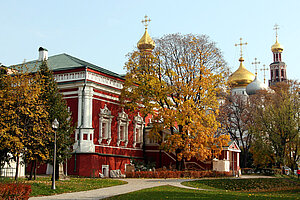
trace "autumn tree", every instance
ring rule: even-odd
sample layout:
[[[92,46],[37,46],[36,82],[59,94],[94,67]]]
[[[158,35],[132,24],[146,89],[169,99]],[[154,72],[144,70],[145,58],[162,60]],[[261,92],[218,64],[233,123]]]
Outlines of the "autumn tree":
[[[250,130],[255,133],[254,144],[252,150],[255,165],[267,166],[271,166],[274,164],[279,167],[288,165],[292,169],[296,169],[296,164],[299,160],[299,148],[300,144],[299,137],[300,128],[299,124],[300,120],[299,83],[295,82],[290,82],[288,83],[278,83],[272,89],[275,91],[272,93],[264,92],[255,97],[252,101],[255,102],[256,108],[254,111],[254,123]],[[268,157],[265,163],[262,163],[261,156],[261,152]],[[266,153],[262,152],[262,149],[267,149]]]
[[[220,51],[206,36],[200,35],[191,35],[171,34],[156,40],[156,48],[153,53],[135,51],[129,55],[129,59],[125,67],[127,71],[125,84],[121,96],[127,107],[137,110],[144,114],[151,114],[153,117],[153,126],[151,132],[152,136],[160,140],[162,131],[169,130],[166,138],[161,144],[162,148],[169,152],[175,153],[177,169],[180,168],[179,161],[189,160],[194,157],[200,160],[205,160],[221,152],[222,146],[227,145],[230,138],[226,135],[215,136],[220,125],[216,118],[219,113],[219,105],[217,96],[225,84],[225,79],[227,68]]]
[[[252,138],[253,134],[248,130],[253,123],[252,108],[253,104],[251,104],[245,96],[224,94],[225,100],[223,104],[221,105],[220,110],[219,121],[221,122],[222,128],[221,130],[228,132],[233,140],[237,142],[238,145],[241,149],[241,167],[251,167],[252,163],[250,160],[251,157],[250,148],[252,144]]]
[[[71,117],[71,113],[70,113],[66,102],[63,98],[62,94],[60,93],[52,71],[50,71],[48,66],[47,61],[43,61],[41,65],[40,64],[40,69],[38,73],[41,78],[42,82],[42,92],[40,97],[45,103],[46,109],[49,114],[47,120],[51,124],[55,118],[59,121],[59,127],[57,130],[57,162],[56,171],[57,173],[55,177],[58,179],[59,177],[59,172],[58,168],[59,164],[65,162],[65,160],[71,156],[71,151],[72,151],[71,147],[74,143],[74,139],[70,136],[74,133],[75,127],[72,123]],[[51,164],[53,156],[53,147],[52,145],[48,149],[52,152],[49,161]]]
[[[2,166],[7,162],[9,162],[9,157],[10,159],[9,153],[9,149],[5,148],[7,147],[4,147],[0,148],[0,170]],[[6,84],[5,81],[7,73],[6,67],[1,65],[0,63],[0,90],[1,92],[4,88]],[[0,93],[0,98],[3,98],[3,92]],[[0,139],[1,141],[1,137]]]
[[[1,115],[0,120],[0,150],[8,149],[10,154],[11,154],[16,162],[16,173],[15,178],[16,180],[18,175],[19,159],[21,155],[24,158],[37,160],[42,162],[49,158],[49,152],[47,148],[51,140],[49,134],[52,130],[47,120],[48,113],[45,109],[45,104],[40,98],[41,90],[40,77],[32,74],[26,70],[26,66],[23,66],[15,70],[16,73],[9,75],[5,75],[1,78],[0,99],[0,111]]]

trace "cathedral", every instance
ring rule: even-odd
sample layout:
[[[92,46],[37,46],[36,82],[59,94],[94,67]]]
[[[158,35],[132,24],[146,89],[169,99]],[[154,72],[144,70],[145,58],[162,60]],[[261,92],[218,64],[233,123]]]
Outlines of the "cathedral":
[[[49,67],[53,72],[59,88],[70,109],[74,124],[77,124],[76,130],[73,136],[75,140],[72,156],[64,165],[64,169],[69,175],[90,176],[94,176],[98,177],[100,173],[105,177],[111,176],[110,170],[119,170],[123,173],[129,169],[133,160],[137,160],[142,161],[146,159],[156,164],[156,168],[168,167],[175,164],[175,154],[166,152],[159,149],[159,144],[147,137],[147,129],[150,129],[151,120],[150,116],[143,119],[138,112],[132,112],[122,109],[119,98],[122,87],[125,80],[124,76],[64,53],[58,55],[48,56],[48,50],[40,46],[38,59],[30,62],[25,63],[29,69],[33,69],[40,65],[43,60],[47,60]],[[222,153],[217,160],[199,161],[193,159],[186,162],[186,168],[191,169],[227,171],[239,169],[239,156],[240,150],[236,142],[231,142],[228,146],[223,148]],[[241,48],[240,66],[228,79],[232,86],[232,94],[252,94],[259,90],[267,87],[259,81],[256,76],[245,68]],[[282,62],[281,55],[283,48],[278,42],[278,38],[276,33],[276,42],[272,47],[273,57],[274,59],[270,66],[271,78],[269,81],[269,86],[286,79],[286,64]],[[137,44],[138,50],[150,52],[155,48],[155,43],[151,38],[145,25],[145,31],[142,37]],[[38,173],[43,174],[52,174],[52,168],[50,164],[39,166]],[[244,44],[240,41],[240,47]],[[145,128],[146,135],[143,134]]]
[[[244,61],[242,49],[242,45],[247,45],[247,43],[242,43],[242,38],[240,39],[240,43],[238,44],[241,48],[241,53],[239,60],[240,64],[238,69],[228,77],[228,82],[231,86],[231,95],[251,95],[255,94],[258,90],[270,90],[270,86],[272,86],[279,82],[283,82],[287,81],[286,70],[286,64],[282,60],[282,55],[283,49],[282,45],[278,41],[278,35],[277,30],[279,29],[277,24],[273,29],[276,30],[276,39],[275,44],[272,45],[271,50],[273,54],[273,61],[270,65],[270,72],[269,88],[265,83],[265,79],[263,84],[258,78],[257,75],[257,67],[255,70],[255,75],[246,69],[243,63]],[[256,64],[260,64],[255,57],[255,62],[251,63],[256,65]],[[260,70],[268,70],[264,68]]]

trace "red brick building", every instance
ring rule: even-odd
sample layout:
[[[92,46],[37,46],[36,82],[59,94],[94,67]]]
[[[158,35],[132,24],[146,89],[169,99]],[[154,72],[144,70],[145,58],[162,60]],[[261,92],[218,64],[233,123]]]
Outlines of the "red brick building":
[[[175,165],[175,155],[159,150],[159,145],[149,139],[147,135],[143,135],[143,128],[147,126],[151,120],[148,116],[143,122],[143,118],[137,113],[130,112],[121,108],[119,99],[121,90],[124,82],[124,76],[66,54],[61,54],[48,57],[48,51],[43,48],[39,48],[39,60],[26,63],[29,68],[40,65],[41,61],[46,59],[49,67],[53,71],[60,90],[68,104],[74,122],[77,126],[74,134],[75,142],[73,146],[73,151],[71,159],[67,161],[67,173],[70,174],[84,176],[98,176],[100,172],[105,176],[109,176],[109,171],[119,169],[124,173],[126,167],[133,159],[140,160],[148,159],[147,160],[156,163],[156,167]],[[138,43],[138,48],[142,51],[152,51],[155,45],[148,33],[146,28],[145,33]],[[186,168],[201,169],[212,169],[212,161],[202,162],[192,160],[186,163]],[[40,166],[39,171],[41,173],[51,172],[50,165],[46,166]]]

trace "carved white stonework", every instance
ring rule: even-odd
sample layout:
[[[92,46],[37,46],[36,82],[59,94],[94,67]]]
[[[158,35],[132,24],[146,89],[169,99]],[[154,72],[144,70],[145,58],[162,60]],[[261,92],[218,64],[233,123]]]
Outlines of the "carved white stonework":
[[[103,139],[105,139],[107,140],[107,144],[110,145],[111,139],[112,141],[111,134],[111,124],[113,117],[111,114],[111,111],[108,109],[106,103],[103,109],[100,109],[99,118],[99,144],[101,144]],[[105,125],[104,130],[103,132],[103,124]]]
[[[118,101],[119,101],[119,98],[118,97],[110,96],[111,95],[103,94],[98,92],[94,92],[95,95],[101,97],[113,100]]]
[[[80,79],[80,80],[85,78],[85,72],[83,71],[81,72],[75,72],[60,74],[55,74],[54,77],[57,83],[58,82],[71,81]]]
[[[119,113],[117,118],[118,124],[118,128],[117,130],[118,134],[117,145],[119,146],[121,141],[123,141],[125,143],[125,147],[127,146],[128,142],[128,128],[130,120],[129,121],[128,114],[127,115],[123,109],[122,112]]]
[[[95,152],[95,146],[93,142],[94,133],[94,129],[92,128],[77,128],[75,132],[75,144],[74,142],[73,148],[75,152]],[[87,136],[85,140],[84,135],[86,135]],[[79,141],[78,139],[79,137]]]
[[[102,75],[89,72],[88,71],[87,77],[88,79],[96,82],[102,84],[110,86],[115,88],[122,89],[123,87],[123,86],[122,82],[107,77]]]
[[[138,112],[138,115],[134,117],[134,128],[133,143],[133,147],[135,147],[137,143],[140,143],[140,147],[142,147],[143,143],[143,129],[144,123],[143,119]]]
[[[90,72],[87,72],[87,74],[86,78],[89,80],[105,85],[119,89],[122,89],[123,87],[123,86],[122,82],[102,75]],[[57,82],[62,82],[80,80],[85,79],[85,71],[81,71],[83,72],[73,72],[61,74],[55,74],[54,77]]]

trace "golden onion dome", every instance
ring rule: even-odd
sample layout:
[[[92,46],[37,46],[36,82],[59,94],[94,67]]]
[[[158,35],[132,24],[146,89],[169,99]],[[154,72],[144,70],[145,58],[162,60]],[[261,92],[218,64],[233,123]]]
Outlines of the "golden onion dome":
[[[278,41],[278,40],[276,36],[276,40],[275,44],[272,45],[271,50],[273,52],[282,52],[283,51],[283,47]]]
[[[137,44],[138,49],[141,50],[153,50],[155,46],[155,43],[154,42],[148,33],[147,28],[145,28],[145,32],[144,34]]]
[[[255,75],[249,71],[244,67],[243,62],[244,61],[243,57],[240,57],[239,62],[240,60],[240,65],[238,69],[232,74],[230,75],[228,79],[228,83],[233,87],[241,87],[246,86],[250,83],[255,79]]]

